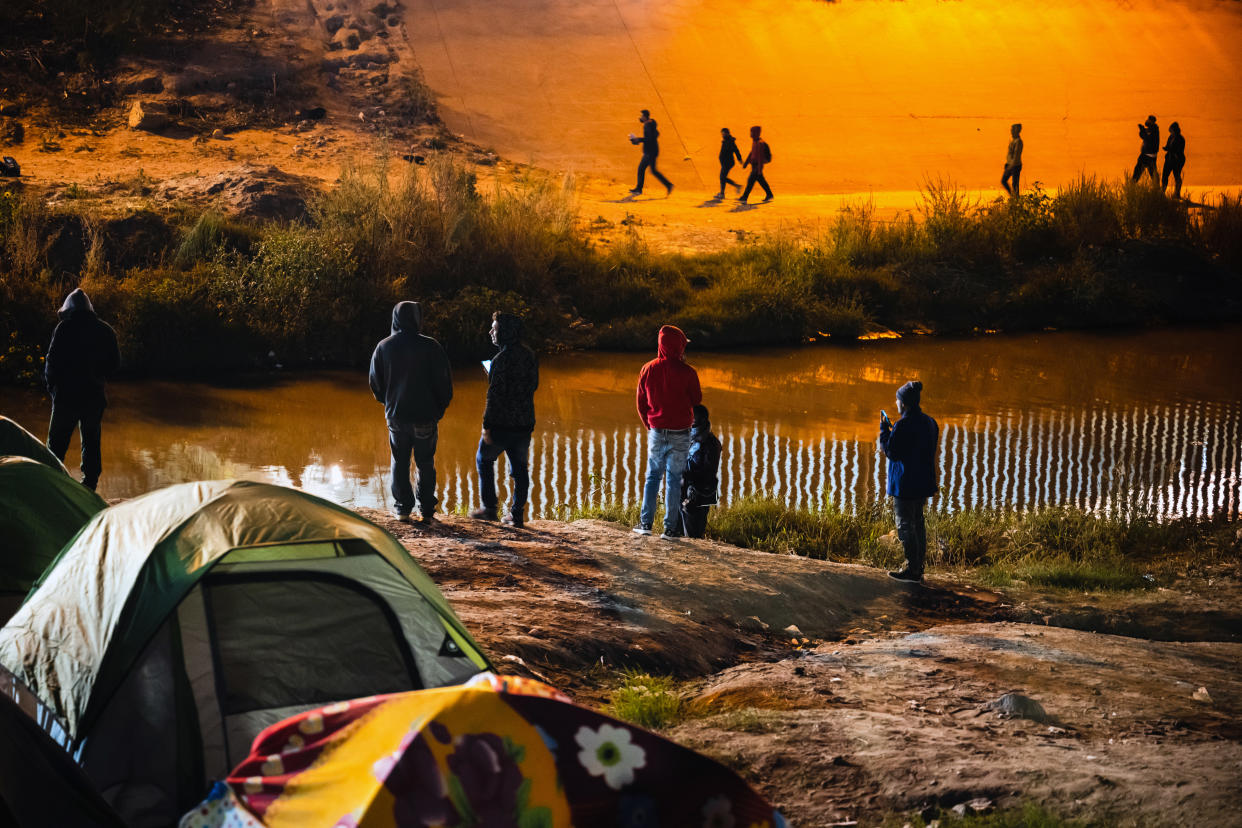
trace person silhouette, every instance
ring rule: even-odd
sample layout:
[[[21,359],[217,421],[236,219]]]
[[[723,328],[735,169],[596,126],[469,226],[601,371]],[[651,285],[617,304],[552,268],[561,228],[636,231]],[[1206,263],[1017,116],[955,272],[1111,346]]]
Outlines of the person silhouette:
[[[1172,122],[1169,127],[1169,136],[1164,148],[1165,154],[1162,176],[1162,190],[1167,190],[1168,181],[1171,174],[1174,178],[1175,186],[1174,198],[1179,199],[1182,185],[1182,170],[1186,161],[1185,152],[1185,140],[1178,122]]]
[[[1142,141],[1140,153],[1133,172],[1132,180],[1137,183],[1144,172],[1148,173],[1154,183],[1157,178],[1156,162],[1159,150],[1159,129],[1155,115],[1149,115],[1145,123],[1138,125],[1139,135]]]
[[[737,146],[736,140],[728,128],[721,128],[722,139],[719,153],[720,171],[719,177],[720,181],[719,191],[714,198],[723,199],[726,184],[733,186],[737,191],[741,191],[741,185],[729,178],[729,173],[737,161],[742,161],[743,159]]]
[[[774,196],[763,173],[765,165],[771,161],[771,151],[766,141],[761,138],[761,126],[756,125],[750,128],[750,136],[752,140],[752,148],[747,158],[743,162],[743,168],[750,167],[751,171],[745,188],[739,199],[741,203],[745,204],[755,184],[759,183],[765,193],[765,202],[773,200]]]
[[[1009,143],[1001,182],[1002,186],[1009,195],[1016,197],[1019,192],[1019,185],[1022,163],[1023,142],[1020,136],[1022,124],[1016,123],[1011,126],[1011,139]],[[1012,181],[1012,189],[1008,182]]]
[[[666,187],[667,195],[671,195],[674,186],[656,167],[659,151],[657,122],[651,118],[648,110],[642,109],[640,115],[640,122],[643,126],[643,136],[636,136],[631,133],[629,137],[632,144],[637,145],[642,144],[642,155],[637,173],[637,182],[635,188],[631,189],[630,194],[642,194],[646,172],[649,168],[654,177]]]

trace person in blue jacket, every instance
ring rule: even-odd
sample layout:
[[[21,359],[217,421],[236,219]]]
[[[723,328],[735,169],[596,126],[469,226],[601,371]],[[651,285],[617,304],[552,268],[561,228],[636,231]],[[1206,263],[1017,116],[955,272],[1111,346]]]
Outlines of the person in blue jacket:
[[[708,514],[711,506],[718,503],[718,474],[721,455],[721,445],[718,438],[712,433],[708,409],[701,404],[693,406],[693,423],[686,463],[681,480],[681,508],[683,531],[687,538],[701,538],[705,536]]]
[[[888,574],[897,580],[919,582],[923,578],[926,553],[924,510],[927,499],[938,490],[936,460],[939,428],[935,420],[922,411],[920,403],[922,383],[916,380],[902,385],[896,393],[896,403],[900,419],[892,424],[886,416],[882,417],[878,444],[888,459],[887,480],[887,494],[893,497],[897,531],[903,546],[906,559],[902,569]]]

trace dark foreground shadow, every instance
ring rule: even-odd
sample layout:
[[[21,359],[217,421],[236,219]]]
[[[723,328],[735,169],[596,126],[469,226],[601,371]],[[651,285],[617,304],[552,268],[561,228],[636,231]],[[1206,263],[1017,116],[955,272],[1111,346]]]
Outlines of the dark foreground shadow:
[[[723,203],[723,199],[713,197],[697,205],[698,208],[705,208],[718,206]]]
[[[751,203],[747,202],[745,203],[738,203],[728,211],[732,213],[738,213],[756,210],[760,205],[757,203]]]

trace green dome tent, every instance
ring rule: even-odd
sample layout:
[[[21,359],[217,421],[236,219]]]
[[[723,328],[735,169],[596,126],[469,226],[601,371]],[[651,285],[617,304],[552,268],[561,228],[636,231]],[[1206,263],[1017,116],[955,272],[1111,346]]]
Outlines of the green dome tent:
[[[61,471],[23,456],[0,457],[0,624],[7,622],[35,583],[67,542],[97,513],[106,507],[105,501]]]
[[[175,485],[114,506],[98,514],[63,551],[0,636],[0,663],[37,695],[64,731],[66,744],[105,798],[133,828],[171,824],[248,753],[251,741],[265,726],[312,707],[362,696],[457,684],[491,666],[435,585],[390,534],[346,509],[291,489],[247,481],[218,481]]]
[[[0,826],[23,828],[43,828],[47,826],[76,826],[96,828],[124,828],[121,820],[103,800],[68,754],[54,742],[7,696],[0,694]]]
[[[0,456],[17,456],[29,458],[68,475],[68,471],[46,445],[12,419],[0,415]]]

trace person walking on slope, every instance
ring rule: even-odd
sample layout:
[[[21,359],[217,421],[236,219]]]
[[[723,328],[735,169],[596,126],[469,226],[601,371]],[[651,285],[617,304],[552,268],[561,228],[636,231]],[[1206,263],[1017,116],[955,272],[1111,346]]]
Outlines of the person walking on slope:
[[[720,170],[719,177],[720,183],[719,190],[715,197],[717,199],[723,199],[725,195],[725,184],[730,185],[740,192],[742,186],[730,179],[729,174],[736,161],[742,161],[743,159],[737,146],[736,140],[728,128],[721,128],[722,141],[719,153]]]
[[[936,421],[921,410],[920,402],[922,383],[916,380],[906,383],[897,390],[896,399],[900,419],[893,425],[882,412],[879,446],[888,459],[887,480],[887,494],[893,497],[897,531],[905,552],[905,562],[902,569],[888,574],[898,580],[917,582],[923,579],[926,553],[924,510],[926,502],[938,490],[936,463],[938,428]]]
[[[1140,153],[1133,172],[1132,180],[1137,183],[1144,172],[1148,173],[1154,183],[1157,178],[1156,163],[1160,145],[1160,132],[1155,115],[1149,115],[1144,124],[1138,125],[1139,135],[1142,141]]]
[[[481,436],[476,455],[476,467],[479,475],[481,508],[470,514],[475,519],[493,521],[497,520],[498,502],[495,481],[495,463],[501,453],[506,454],[513,483],[513,501],[504,521],[518,529],[524,527],[524,512],[529,490],[528,453],[535,421],[534,396],[539,383],[538,360],[533,351],[521,342],[523,329],[520,317],[512,314],[495,312],[490,330],[491,342],[499,348],[488,369],[488,384]]]
[[[87,294],[76,288],[66,298],[58,313],[59,319],[47,351],[43,379],[52,399],[52,409],[47,444],[50,451],[63,463],[74,429],[80,431],[82,484],[95,491],[102,471],[101,446],[102,419],[107,403],[105,383],[119,369],[120,357],[115,332],[108,324],[99,319]]]
[[[745,189],[738,200],[745,204],[755,184],[759,183],[765,193],[764,202],[770,202],[774,197],[764,175],[764,167],[773,160],[770,147],[761,137],[761,126],[756,125],[750,128],[750,136],[752,140],[752,146],[748,156],[743,162],[743,168],[750,167],[751,171]]]
[[[642,146],[642,156],[638,167],[636,187],[631,190],[631,194],[641,194],[643,190],[646,170],[650,169],[651,174],[666,187],[666,195],[671,195],[674,185],[657,169],[656,165],[659,152],[659,133],[656,121],[650,117],[649,111],[645,109],[640,112],[640,122],[643,126],[643,136],[636,136],[631,133],[629,137],[632,144]]]
[[[391,453],[391,488],[396,519],[405,522],[416,504],[410,477],[411,453],[417,469],[417,504],[424,524],[432,521],[437,503],[434,459],[437,443],[438,425],[452,399],[452,378],[448,357],[437,341],[421,333],[423,317],[420,303],[402,300],[396,304],[392,312],[391,335],[377,344],[371,360],[369,383],[376,400],[384,403]]]
[[[665,484],[665,512],[662,538],[672,539],[680,536],[681,475],[685,467],[694,417],[692,408],[701,402],[702,396],[697,372],[684,361],[684,352],[689,340],[679,328],[666,324],[658,332],[658,356],[644,365],[640,371],[636,397],[639,416],[648,433],[648,459],[639,524],[633,531],[641,535],[651,535],[662,478]]]
[[[717,437],[712,433],[708,409],[700,404],[693,407],[693,421],[687,458],[681,481],[681,510],[683,531],[687,538],[704,538],[710,507],[718,503],[718,474],[721,455],[721,445]]]
[[[1019,185],[1022,163],[1023,142],[1020,136],[1022,125],[1018,123],[1011,125],[1011,139],[1009,143],[1001,182],[1002,186],[1010,196],[1016,197],[1019,192]],[[1012,190],[1009,183],[1012,179]]]
[[[1172,122],[1169,127],[1169,136],[1164,148],[1165,154],[1162,176],[1162,190],[1166,190],[1170,175],[1174,177],[1175,185],[1174,199],[1179,199],[1182,185],[1182,170],[1186,162],[1185,149],[1186,142],[1178,122]]]

